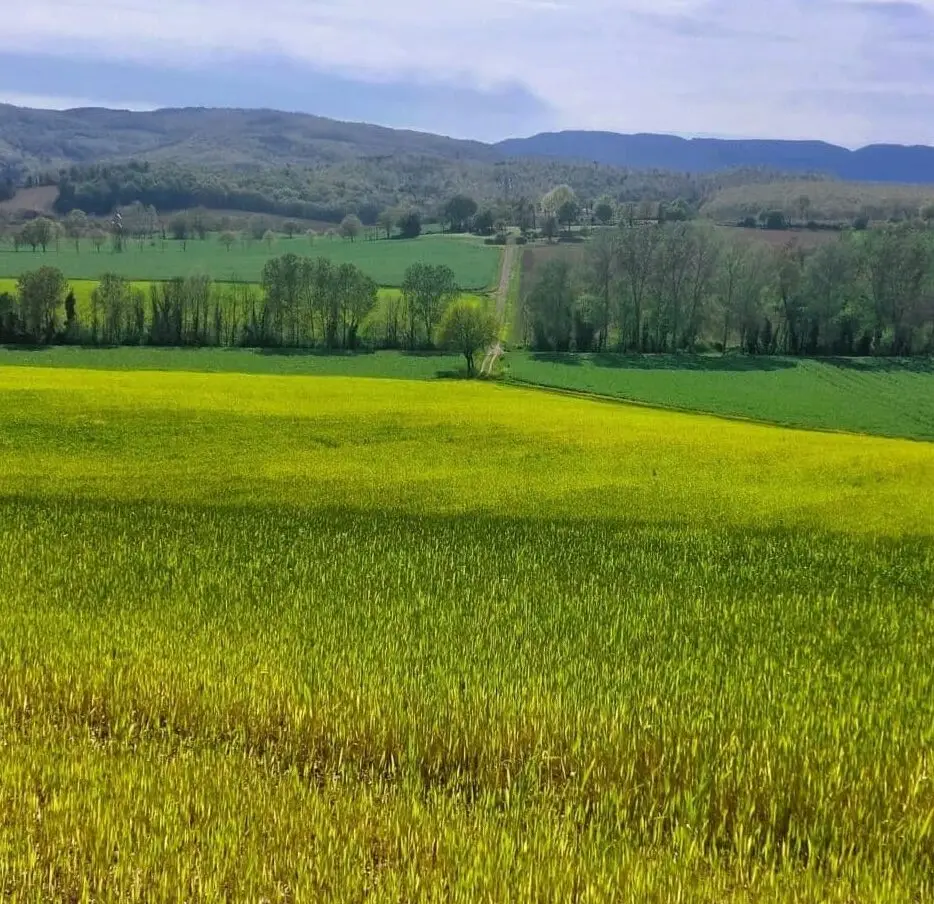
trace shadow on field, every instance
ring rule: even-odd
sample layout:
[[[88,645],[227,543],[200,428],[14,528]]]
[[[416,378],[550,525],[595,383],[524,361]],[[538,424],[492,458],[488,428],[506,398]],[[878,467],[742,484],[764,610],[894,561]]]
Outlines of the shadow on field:
[[[900,358],[861,358],[829,357],[817,359],[829,365],[840,368],[865,373],[913,373],[934,375],[934,358],[928,357]]]
[[[249,349],[229,347],[225,351],[250,351],[261,356],[280,357],[305,357],[350,359],[360,357],[368,357],[374,354],[372,350],[362,349],[352,351],[316,348],[290,347],[262,347]]]
[[[588,364],[603,368],[658,371],[735,372],[765,372],[795,369],[799,362],[785,358],[735,355],[720,356],[706,355],[630,355],[607,353],[577,354],[569,353],[533,353],[531,357],[533,361],[576,367]]]
[[[0,349],[11,352],[29,352],[38,353],[50,351],[54,346],[46,345],[20,344],[12,343],[4,343],[0,345]]]

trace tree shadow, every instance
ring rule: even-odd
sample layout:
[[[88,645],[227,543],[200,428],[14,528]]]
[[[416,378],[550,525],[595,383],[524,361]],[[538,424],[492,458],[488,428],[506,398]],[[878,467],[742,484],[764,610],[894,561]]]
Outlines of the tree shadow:
[[[225,351],[251,352],[260,356],[279,357],[336,358],[349,359],[370,357],[376,353],[368,349],[348,350],[294,347],[274,347],[240,348],[227,347]]]
[[[727,372],[767,372],[793,369],[799,366],[799,361],[786,358],[763,356],[725,355],[681,355],[671,354],[649,355],[633,355],[610,353],[577,354],[573,353],[531,353],[532,360],[545,363],[559,364],[571,367],[578,367],[588,364],[602,368],[626,370],[664,371]]]
[[[9,343],[0,344],[0,349],[11,352],[49,353],[54,348],[63,346],[44,345]]]
[[[817,359],[829,365],[843,369],[866,373],[913,373],[934,375],[934,357],[890,358],[883,357],[865,358],[828,357]]]

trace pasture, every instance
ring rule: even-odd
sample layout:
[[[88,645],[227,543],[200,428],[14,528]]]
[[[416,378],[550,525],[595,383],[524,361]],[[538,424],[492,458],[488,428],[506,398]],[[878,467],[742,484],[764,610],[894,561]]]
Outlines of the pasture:
[[[0,892],[5,900],[173,901],[178,900],[601,900],[784,901],[918,900],[934,892],[934,800],[929,763],[934,694],[928,662],[934,654],[931,589],[934,584],[934,445],[796,431],[595,402],[493,384],[0,367],[0,588]]]
[[[286,238],[281,236],[273,243],[239,241],[228,251],[213,233],[204,240],[168,241],[149,244],[128,243],[124,251],[118,254],[107,249],[97,252],[86,238],[77,252],[72,242],[63,239],[57,248],[51,246],[47,252],[26,250],[14,251],[8,247],[0,248],[0,277],[15,277],[44,265],[60,268],[70,280],[96,280],[107,271],[138,281],[157,281],[193,275],[206,275],[220,282],[259,282],[266,260],[290,252],[302,256],[324,256],[338,263],[353,263],[382,286],[401,286],[406,268],[415,263],[443,264],[451,267],[461,288],[483,292],[497,283],[502,250],[465,237],[424,236],[414,240],[349,241],[319,237],[312,243],[305,237]]]

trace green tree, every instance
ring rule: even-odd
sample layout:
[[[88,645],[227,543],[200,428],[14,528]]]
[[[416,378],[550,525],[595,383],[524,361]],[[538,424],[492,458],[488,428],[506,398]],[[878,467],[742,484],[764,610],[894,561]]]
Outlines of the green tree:
[[[493,234],[495,223],[495,217],[493,211],[487,208],[477,213],[473,219],[473,228],[475,233],[479,235],[488,236]]]
[[[448,224],[451,232],[460,233],[468,231],[470,222],[477,212],[478,206],[475,200],[465,195],[455,195],[445,205],[442,212],[442,221]]]
[[[390,208],[386,208],[379,213],[378,221],[378,225],[385,233],[386,239],[390,239],[397,222],[398,218],[397,214]]]
[[[573,290],[571,265],[565,260],[553,258],[545,264],[537,278],[526,300],[526,321],[531,327],[534,348],[543,351],[566,352],[570,347],[575,299]]]
[[[414,210],[401,214],[397,224],[400,232],[400,236],[404,239],[413,239],[419,237],[422,231],[422,222],[420,214]]]
[[[64,275],[59,269],[52,267],[42,267],[36,270],[22,275],[18,281],[18,291],[20,311],[19,317],[26,335],[33,341],[39,343],[47,343],[53,339],[58,329],[58,316],[63,304],[67,288],[67,282]]]
[[[262,238],[267,247],[267,249],[271,250],[276,241],[276,235],[271,229],[267,229]]]
[[[611,224],[615,215],[615,207],[611,199],[607,198],[602,198],[597,203],[594,209],[594,216],[601,225],[606,226]]]
[[[282,225],[282,229],[289,239],[291,239],[299,232],[300,226],[293,220],[286,220]]]
[[[552,242],[557,236],[559,232],[559,226],[557,218],[551,214],[546,214],[542,219],[541,230],[542,236]]]
[[[563,205],[572,202],[577,202],[577,195],[569,185],[563,184],[554,188],[543,197],[541,203],[541,208],[545,214],[559,217],[559,212]]]
[[[559,222],[564,224],[569,235],[573,226],[580,220],[581,209],[580,205],[576,199],[568,199],[561,204],[558,209],[556,215]]]
[[[84,211],[76,208],[69,212],[64,221],[65,234],[74,241],[76,253],[80,251],[80,239],[84,235],[87,228],[87,216]]]
[[[475,357],[477,352],[487,348],[495,342],[498,331],[496,317],[475,301],[459,300],[449,306],[442,317],[439,329],[439,344],[443,347],[457,351],[464,355],[467,365],[468,375],[473,376],[475,372]]]
[[[340,225],[340,233],[343,238],[349,238],[353,244],[363,230],[363,226],[361,221],[355,214],[348,214],[343,220]]]
[[[418,263],[410,266],[404,274],[402,290],[408,325],[408,344],[410,348],[415,348],[418,342],[419,331],[423,329],[422,336],[425,343],[431,345],[436,326],[450,304],[459,295],[459,290],[454,272],[447,266]]]
[[[45,217],[38,217],[26,223],[21,232],[22,237],[24,242],[30,245],[34,252],[41,245],[43,252],[46,252],[49,244],[55,236],[55,225],[52,221]]]
[[[219,240],[225,247],[228,252],[229,252],[236,241],[236,235],[231,231],[225,231],[219,236]]]
[[[190,224],[187,216],[180,214],[172,218],[169,225],[169,230],[173,238],[177,241],[187,241],[190,234]]]
[[[359,329],[364,320],[376,306],[378,298],[378,286],[373,280],[352,264],[343,264],[339,271],[338,280],[340,290],[339,305],[342,333],[342,347],[352,350],[356,348]]]

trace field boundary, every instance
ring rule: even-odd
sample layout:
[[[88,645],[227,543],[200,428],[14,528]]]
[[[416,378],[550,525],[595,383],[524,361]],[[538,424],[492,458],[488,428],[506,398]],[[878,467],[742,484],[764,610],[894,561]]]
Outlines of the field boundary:
[[[585,400],[620,405],[637,407],[664,412],[696,415],[751,425],[803,431],[820,434],[905,441],[927,445],[934,445],[934,440],[897,434],[860,432],[838,428],[820,427],[775,420],[771,420],[736,414],[730,414],[695,408],[657,403],[626,397],[555,386],[503,375],[496,379],[502,384]]]

